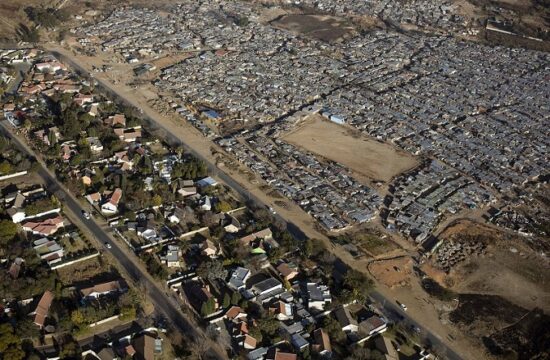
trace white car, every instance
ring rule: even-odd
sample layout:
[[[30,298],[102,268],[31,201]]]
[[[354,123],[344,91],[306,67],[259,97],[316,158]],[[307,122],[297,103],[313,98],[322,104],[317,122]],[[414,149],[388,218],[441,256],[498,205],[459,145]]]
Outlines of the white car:
[[[90,214],[87,212],[83,210],[82,209],[82,214],[85,219],[89,220],[90,218]]]
[[[403,311],[407,311],[407,306],[404,304],[398,301],[397,302],[400,307],[401,307]]]
[[[111,249],[112,247],[110,243],[106,242],[105,245],[105,246],[107,249]]]

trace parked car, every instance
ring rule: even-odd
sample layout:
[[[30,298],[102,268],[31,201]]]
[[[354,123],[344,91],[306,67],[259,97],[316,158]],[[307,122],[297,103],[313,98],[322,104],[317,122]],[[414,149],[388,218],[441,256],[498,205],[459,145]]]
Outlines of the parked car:
[[[395,302],[401,307],[403,311],[407,311],[407,306],[404,304],[398,301]]]

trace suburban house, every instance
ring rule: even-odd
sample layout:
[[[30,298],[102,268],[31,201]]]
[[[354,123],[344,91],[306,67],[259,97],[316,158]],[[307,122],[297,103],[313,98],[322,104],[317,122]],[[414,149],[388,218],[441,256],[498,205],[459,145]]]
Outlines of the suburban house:
[[[218,184],[216,180],[209,176],[195,182],[197,183],[196,184],[196,185],[202,188],[205,188],[211,186],[215,186]]]
[[[224,219],[221,220],[221,225],[225,226],[224,227],[224,230],[228,233],[236,233],[241,230],[241,225],[239,221],[234,217],[228,214],[226,214],[224,218]]]
[[[132,339],[131,343],[135,351],[133,359],[138,360],[154,360],[155,358],[156,338],[146,333],[144,333],[137,336]]]
[[[91,151],[95,153],[99,153],[99,152],[103,151],[104,148],[101,142],[98,137],[87,137],[86,140],[89,146]]]
[[[126,283],[122,279],[113,281],[97,284],[91,287],[85,288],[80,289],[80,293],[83,298],[88,299],[96,299],[102,296],[113,293],[122,292],[126,291],[127,287]]]
[[[126,126],[126,122],[125,115],[121,114],[115,114],[117,115],[110,116],[103,121],[106,126],[114,127],[115,126],[119,126],[124,127]]]
[[[101,194],[97,192],[86,195],[86,198],[89,203],[95,206],[100,206],[102,212],[106,214],[114,214],[118,212],[118,206],[122,196],[122,191],[120,188],[116,188],[114,191],[105,191]]]
[[[282,284],[274,278],[270,277],[257,283],[253,285],[250,289],[260,303],[268,301],[275,296],[279,295],[285,291]]]
[[[297,360],[297,355],[292,353],[283,352],[281,351],[277,348],[273,349],[270,349],[267,354],[266,359],[269,360]]]
[[[364,336],[371,337],[374,335],[381,333],[387,330],[387,323],[381,318],[375,315],[374,315],[364,320],[359,323],[359,333]]]
[[[48,316],[50,307],[52,303],[54,298],[54,294],[50,291],[46,291],[42,296],[38,303],[36,309],[30,314],[34,316],[34,323],[40,327],[40,328],[44,328],[45,321]]]
[[[51,240],[45,237],[38,240],[34,241],[33,246],[34,244],[34,249],[41,259],[46,260],[50,266],[52,263],[60,262],[62,259],[64,254],[64,250],[62,246],[58,244],[55,240]]]
[[[324,357],[331,357],[332,350],[329,335],[321,328],[314,330],[313,336],[315,340],[315,344],[313,344],[312,349],[315,352]]]
[[[290,319],[294,316],[293,305],[290,303],[278,300],[270,308],[270,312],[274,313],[277,319],[281,321],[285,321]]]
[[[278,265],[276,269],[284,280],[289,281],[296,277],[298,273],[297,269],[294,267],[290,267],[289,264],[285,263],[280,263],[282,264]]]
[[[248,334],[245,334],[242,343],[243,348],[249,350],[255,349],[257,345],[257,341],[255,338]]]
[[[246,282],[250,276],[251,274],[250,270],[247,269],[242,267],[237,267],[232,273],[230,278],[228,284],[229,287],[237,291],[244,290],[246,287]]]
[[[175,245],[168,245],[164,254],[160,256],[160,260],[169,268],[174,267],[181,267],[180,256],[181,258],[181,251],[179,247]]]
[[[118,207],[120,200],[122,196],[122,191],[120,188],[116,188],[110,195],[107,200],[106,202],[101,205],[101,211],[104,213],[109,214],[113,214],[118,212]]]
[[[332,300],[329,287],[325,285],[321,285],[316,283],[306,283],[307,295],[307,303],[309,311],[324,311],[325,305],[332,302]]]
[[[197,192],[197,191],[196,187],[192,186],[185,186],[187,187],[183,187],[177,190],[178,194],[179,194],[184,197],[190,196],[196,194]]]
[[[24,263],[25,262],[23,258],[18,257],[16,258],[15,258],[8,271],[9,275],[13,278],[11,279],[17,279],[19,276],[19,274]]]
[[[352,316],[350,312],[346,307],[341,306],[335,310],[334,309],[334,314],[337,320],[340,324],[342,330],[346,333],[350,333],[354,332],[354,333],[358,331],[358,324],[356,320]]]
[[[62,216],[58,216],[40,221],[28,221],[23,223],[22,227],[24,231],[32,232],[33,234],[47,236],[53,235],[58,230],[64,226],[64,221]]]
[[[202,255],[211,258],[215,258],[219,255],[220,251],[212,241],[208,239],[206,239],[201,243],[201,247],[200,247]]]
[[[239,306],[232,306],[232,307],[228,309],[225,315],[225,318],[230,321],[233,321],[241,319],[246,319],[247,315]]]
[[[119,137],[119,139],[124,141],[127,142],[134,142],[139,138],[141,138],[142,134],[141,127],[137,126],[139,127],[125,129],[121,128],[116,128],[113,130],[115,134]]]
[[[6,212],[11,218],[13,223],[19,223],[26,219],[37,218],[47,215],[60,212],[59,208],[48,209],[40,213],[35,214],[31,216],[28,216],[25,211],[25,207],[29,202],[31,203],[35,200],[45,197],[47,194],[45,190],[40,186],[23,191],[19,190],[18,191],[8,195],[4,198],[4,202],[12,204],[6,204]]]
[[[376,349],[380,351],[384,356],[386,360],[399,360],[399,355],[389,338],[383,336],[380,336],[376,337],[375,342]]]

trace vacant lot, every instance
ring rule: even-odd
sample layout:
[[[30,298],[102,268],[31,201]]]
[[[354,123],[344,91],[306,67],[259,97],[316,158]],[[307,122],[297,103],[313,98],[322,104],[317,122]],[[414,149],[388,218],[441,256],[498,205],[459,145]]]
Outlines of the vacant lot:
[[[463,221],[451,226],[442,233],[441,237],[446,240],[452,239],[456,242],[463,240],[472,240],[487,244],[486,254],[482,256],[469,255],[465,261],[460,263],[452,269],[447,278],[449,284],[453,284],[452,290],[461,293],[476,293],[498,295],[510,301],[527,309],[537,307],[550,311],[550,272],[548,272],[548,260],[538,253],[529,248],[521,237],[502,232],[494,228],[468,221]]]
[[[379,282],[390,288],[398,286],[405,286],[409,285],[411,280],[413,263],[412,259],[409,257],[394,258],[396,259],[374,261],[368,265],[368,270],[376,279]]]
[[[354,31],[354,27],[345,20],[334,16],[318,15],[291,14],[285,15],[271,23],[273,26],[320,40],[328,42],[336,41],[341,39],[352,33]]]
[[[355,133],[350,129],[325,120],[320,115],[314,115],[305,120],[300,127],[284,136],[283,140],[328,159],[341,164],[360,174],[377,181],[389,182],[391,178],[405,171],[414,167],[418,164],[417,160],[412,156],[396,149],[391,146]]]

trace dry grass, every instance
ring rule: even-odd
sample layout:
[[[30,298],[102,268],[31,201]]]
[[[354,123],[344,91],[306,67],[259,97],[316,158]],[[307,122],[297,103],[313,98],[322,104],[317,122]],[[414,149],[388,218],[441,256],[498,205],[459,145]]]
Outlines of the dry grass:
[[[0,2],[0,39],[8,41],[13,41],[16,37],[16,30],[21,23],[28,25],[30,22],[27,17],[24,10],[26,7],[33,6],[33,7],[42,6],[48,7],[56,4],[55,0],[5,0]]]
[[[93,258],[76,264],[71,266],[65,267],[57,270],[58,277],[63,284],[72,284],[77,282],[86,280],[105,272],[108,268],[105,264],[101,264],[98,258]]]
[[[333,123],[323,119],[320,115],[314,115],[306,119],[301,126],[284,136],[283,140],[345,166],[357,173],[365,176],[372,180],[388,182],[395,176],[418,165],[417,161],[414,157],[396,149],[390,145],[382,143],[353,132],[350,128]]]

